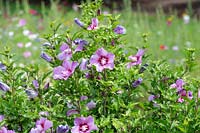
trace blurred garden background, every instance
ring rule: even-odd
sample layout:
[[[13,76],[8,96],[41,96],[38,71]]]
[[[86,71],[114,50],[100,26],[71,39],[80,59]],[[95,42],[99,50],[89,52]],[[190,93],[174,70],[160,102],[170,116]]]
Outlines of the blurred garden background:
[[[153,59],[163,58],[163,59],[168,61],[173,66],[177,64],[180,65],[183,61],[186,48],[196,48],[196,62],[200,62],[200,53],[198,52],[200,48],[199,41],[200,43],[200,24],[199,20],[200,12],[200,0],[104,0],[104,6],[101,10],[101,13],[106,14],[112,13],[117,15],[120,14],[120,18],[121,24],[125,26],[127,31],[124,37],[125,48],[124,49],[127,53],[138,47],[144,46],[143,37],[141,36],[146,36],[147,41],[148,51]],[[40,57],[42,46],[45,42],[43,38],[45,34],[51,31],[50,27],[51,23],[62,23],[64,28],[75,32],[78,27],[74,26],[74,18],[81,16],[81,11],[79,7],[81,3],[87,1],[73,0],[0,0],[0,48],[7,46],[11,47],[11,50],[16,54],[15,59],[20,63],[15,65],[25,66],[23,64],[31,64],[40,62],[41,67],[45,62]],[[197,64],[195,74],[200,68]]]

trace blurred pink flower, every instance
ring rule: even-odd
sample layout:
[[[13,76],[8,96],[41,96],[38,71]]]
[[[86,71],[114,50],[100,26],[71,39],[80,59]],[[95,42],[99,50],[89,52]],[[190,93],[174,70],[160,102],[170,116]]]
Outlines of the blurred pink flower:
[[[21,48],[23,47],[23,43],[19,42],[21,43],[17,43],[17,45],[20,49]]]
[[[18,26],[21,27],[25,25],[26,25],[26,20],[24,19],[20,19],[18,23]]]
[[[23,54],[24,57],[27,58],[31,56],[33,54],[29,51],[25,51]]]

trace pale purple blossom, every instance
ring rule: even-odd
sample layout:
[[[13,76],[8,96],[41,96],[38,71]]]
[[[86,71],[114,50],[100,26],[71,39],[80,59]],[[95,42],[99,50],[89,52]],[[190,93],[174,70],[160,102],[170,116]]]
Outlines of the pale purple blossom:
[[[142,57],[144,54],[144,50],[143,49],[139,49],[136,55],[129,56],[129,60],[132,61],[128,63],[127,66],[128,69],[132,67],[133,66],[138,65],[142,63]]]
[[[82,22],[77,18],[75,18],[74,21],[78,26],[83,27],[84,27],[84,23]]]
[[[0,115],[0,121],[1,123],[4,119],[4,115]]]
[[[175,45],[175,46],[172,47],[172,50],[177,51],[179,50],[179,47]]]
[[[42,117],[42,118],[39,119],[41,120],[37,120],[36,123],[36,128],[40,130],[42,132],[44,132],[49,129],[53,126],[53,123],[47,119]]]
[[[74,127],[72,127],[71,132],[74,133],[89,133],[93,130],[98,130],[97,126],[94,124],[94,120],[92,116],[87,116],[89,117],[83,117],[75,118],[74,123]]]
[[[58,59],[61,60],[70,60],[72,56],[72,51],[70,47],[68,47],[70,46],[65,43],[63,43],[60,48],[61,53],[58,54]]]
[[[176,81],[177,82],[172,84],[171,83],[170,88],[176,88],[178,92],[183,89],[183,85],[186,83],[181,79],[179,79]]]
[[[74,114],[79,114],[79,111],[75,109],[71,109],[67,111],[67,116],[70,116]]]
[[[70,129],[68,125],[59,125],[56,130],[56,133],[65,133],[69,132],[69,128]]]
[[[29,51],[25,51],[23,54],[23,56],[26,58],[28,58],[33,54]]]
[[[200,98],[200,90],[198,90],[198,98]]]
[[[15,131],[11,130],[9,130],[5,127],[1,127],[0,132],[1,133],[15,133]]]
[[[96,104],[93,100],[91,101],[90,102],[86,104],[87,108],[90,110],[94,108],[96,108]]]
[[[109,53],[105,50],[102,48],[101,48],[97,50],[94,55],[92,55],[90,59],[90,63],[95,66],[96,66],[96,70],[99,72],[101,72],[105,69],[107,68],[108,69],[113,70],[114,66],[114,61],[115,55],[111,53]]]
[[[48,89],[50,85],[50,83],[49,82],[45,83],[44,88],[44,89]]]
[[[155,95],[151,95],[148,97],[148,101],[150,101],[150,102],[154,100],[156,97]]]
[[[190,100],[194,98],[193,97],[192,91],[188,91],[187,94],[187,96]]]
[[[80,99],[80,101],[83,101],[88,99],[88,97],[86,96],[81,96]]]
[[[80,66],[79,66],[81,71],[87,70],[88,59],[82,58],[82,60]]]
[[[122,26],[121,25],[117,25],[117,26],[114,30],[115,33],[118,34],[125,34],[126,33],[126,29]]]
[[[94,30],[98,28],[98,19],[96,18],[92,18],[92,22],[91,23],[88,27],[87,30]]]
[[[0,90],[1,90],[5,92],[10,90],[10,87],[6,84],[0,81]]]
[[[33,86],[37,89],[39,88],[39,84],[38,80],[33,80],[32,82]]]
[[[0,70],[5,71],[6,71],[7,68],[5,64],[4,66],[4,64],[0,62]]]
[[[53,71],[53,78],[56,79],[62,79],[66,80],[74,73],[75,69],[78,65],[78,62],[71,62],[67,60],[64,60],[62,66],[55,67]]]
[[[26,20],[24,19],[20,19],[18,23],[18,26],[21,27],[26,25]]]

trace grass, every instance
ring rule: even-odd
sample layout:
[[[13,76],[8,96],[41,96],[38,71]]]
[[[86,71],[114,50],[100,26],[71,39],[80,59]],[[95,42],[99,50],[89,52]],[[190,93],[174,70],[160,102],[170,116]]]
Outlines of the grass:
[[[185,48],[191,47],[196,49],[196,61],[200,63],[200,44],[199,46],[200,38],[199,36],[200,32],[200,22],[196,18],[192,18],[189,24],[185,24],[182,19],[177,17],[176,13],[166,15],[159,9],[155,15],[140,12],[133,12],[128,8],[123,11],[114,14],[121,14],[120,20],[120,24],[126,27],[127,31],[127,35],[123,38],[127,43],[125,47],[130,55],[135,47],[142,47],[144,44],[142,37],[142,34],[147,33],[148,35],[148,53],[152,55],[151,57],[155,59],[165,59],[169,61],[179,65],[183,61]],[[23,35],[23,30],[30,30],[34,34],[38,34],[40,38],[41,36],[49,31],[49,26],[52,21],[57,21],[62,23],[69,28],[74,26],[73,19],[80,16],[80,12],[76,12],[71,9],[58,9],[56,2],[49,7],[45,7],[44,5],[38,6],[28,5],[25,0],[22,5],[13,3],[8,3],[5,5],[0,7],[2,7],[0,19],[0,46],[1,50],[4,46],[9,46],[16,55],[16,60],[21,64],[30,64],[35,62],[45,64],[45,61],[41,61],[40,56],[39,58],[42,40],[38,39],[39,38],[31,40]],[[27,23],[24,27],[20,27],[20,28],[16,26],[20,18],[26,19]],[[41,14],[37,16],[31,15],[27,12],[30,8],[35,9]],[[22,42],[25,46],[29,41],[33,44],[29,47],[25,47],[21,48],[17,47],[17,43]],[[26,51],[32,51],[32,56],[28,58],[24,58],[22,54]],[[169,27],[166,23],[167,19],[172,16],[173,16],[172,24]],[[159,45],[165,45],[169,48],[166,50],[161,50]],[[3,15],[6,10],[9,16],[5,18]],[[14,32],[14,36],[8,36],[9,32]],[[199,72],[200,65],[198,65],[195,72]],[[173,50],[173,47],[178,47],[177,51]],[[77,30],[77,26],[72,30]]]

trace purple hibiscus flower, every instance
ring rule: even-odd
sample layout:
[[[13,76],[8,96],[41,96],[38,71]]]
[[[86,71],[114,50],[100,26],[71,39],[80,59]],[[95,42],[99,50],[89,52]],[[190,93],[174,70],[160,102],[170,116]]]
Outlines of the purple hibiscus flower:
[[[148,98],[149,103],[150,102],[152,101],[157,97],[155,95],[150,95]]]
[[[85,40],[79,38],[75,40],[74,39],[74,43],[78,45],[77,46],[75,50],[75,52],[78,52],[83,51],[83,50],[86,44],[87,46],[88,42]]]
[[[80,117],[75,119],[74,122],[74,127],[72,127],[71,132],[74,133],[89,133],[93,130],[98,130],[97,126],[94,124],[94,120],[92,116],[87,116],[89,117]]]
[[[72,55],[72,51],[70,47],[65,43],[63,43],[60,48],[61,53],[58,54],[58,59],[61,60],[67,60],[71,59]]]
[[[129,60],[132,61],[128,63],[127,66],[128,69],[132,67],[133,66],[138,65],[142,63],[142,57],[144,54],[144,50],[143,49],[139,49],[136,55],[129,56]]]
[[[114,61],[115,55],[111,53],[109,53],[105,50],[102,48],[101,48],[97,50],[94,55],[91,56],[90,61],[91,64],[96,66],[96,68],[98,72],[102,72],[105,68],[107,68],[111,70],[113,70],[114,66]]]
[[[126,29],[122,26],[121,25],[117,25],[117,26],[114,30],[115,33],[118,34],[125,34],[126,33]]]
[[[87,108],[90,110],[96,107],[96,104],[93,100],[91,101],[90,102],[86,104]]]
[[[36,128],[32,128],[30,132],[31,133],[45,133],[46,130],[50,129],[53,125],[53,123],[47,119],[42,117],[42,118],[39,119],[41,120],[37,120],[36,123]]]
[[[5,127],[1,127],[0,132],[1,133],[15,133],[15,131],[11,130],[9,130]]]
[[[178,92],[182,90],[183,89],[183,85],[186,83],[181,79],[179,79],[176,81],[177,82],[172,84],[171,83],[170,88],[176,88]]]
[[[67,60],[64,60],[62,66],[55,67],[53,71],[53,78],[56,79],[62,79],[66,80],[74,73],[75,69],[78,65],[78,62],[71,62]]]
[[[98,19],[96,18],[92,18],[92,23],[88,26],[87,30],[94,30],[98,28]]]

